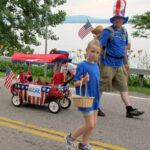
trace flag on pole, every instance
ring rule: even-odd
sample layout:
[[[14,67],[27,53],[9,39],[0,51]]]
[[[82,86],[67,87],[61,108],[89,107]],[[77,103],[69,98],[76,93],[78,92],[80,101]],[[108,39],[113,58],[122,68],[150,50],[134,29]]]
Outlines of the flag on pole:
[[[93,30],[93,28],[88,20],[87,23],[79,30],[78,34],[81,39],[82,39]]]
[[[12,81],[15,76],[11,69],[7,66],[6,71],[4,83],[4,85],[6,88],[10,88]]]

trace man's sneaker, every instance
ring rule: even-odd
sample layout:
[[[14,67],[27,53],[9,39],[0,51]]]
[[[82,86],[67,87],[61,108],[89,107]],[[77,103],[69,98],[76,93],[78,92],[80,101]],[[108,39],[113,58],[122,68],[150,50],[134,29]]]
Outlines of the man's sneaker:
[[[93,150],[92,146],[91,148],[89,144],[84,145],[84,146],[80,143],[79,142],[78,149],[81,150]]]
[[[132,109],[132,110],[126,113],[126,117],[131,118],[135,116],[139,116],[145,113],[143,112],[145,111],[140,111],[137,109]]]
[[[67,149],[68,150],[75,150],[76,148],[75,149],[75,144],[71,137],[71,134],[65,137],[65,138]]]
[[[100,109],[98,111],[98,116],[104,116],[102,117],[106,116],[104,112]]]

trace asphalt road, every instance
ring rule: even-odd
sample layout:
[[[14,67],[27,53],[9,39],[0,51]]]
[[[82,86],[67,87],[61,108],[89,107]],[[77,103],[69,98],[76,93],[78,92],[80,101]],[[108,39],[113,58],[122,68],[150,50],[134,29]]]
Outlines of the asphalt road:
[[[0,140],[0,150],[65,150],[64,136],[71,132],[73,132],[77,127],[83,123],[82,115],[79,113],[73,105],[67,110],[62,110],[57,114],[53,114],[49,112],[47,105],[41,106],[32,105],[26,104],[18,108],[14,107],[11,103],[11,94],[9,90],[3,87],[3,80],[4,79],[0,78]],[[144,115],[137,118],[131,119],[125,117],[125,109],[120,97],[117,93],[104,93],[101,103],[103,110],[106,114],[106,117],[98,117],[98,122],[96,127],[91,137],[91,141],[90,142],[95,150],[150,150],[150,96],[135,93],[131,93],[131,102],[133,106],[142,110],[146,112]],[[74,93],[74,89],[71,88],[72,93]]]

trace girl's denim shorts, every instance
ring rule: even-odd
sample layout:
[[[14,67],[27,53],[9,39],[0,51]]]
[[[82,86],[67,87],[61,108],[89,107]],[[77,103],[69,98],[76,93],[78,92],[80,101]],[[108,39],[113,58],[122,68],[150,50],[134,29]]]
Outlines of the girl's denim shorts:
[[[92,110],[90,111],[82,111],[80,112],[84,115],[82,116],[87,116],[92,114],[94,111]]]

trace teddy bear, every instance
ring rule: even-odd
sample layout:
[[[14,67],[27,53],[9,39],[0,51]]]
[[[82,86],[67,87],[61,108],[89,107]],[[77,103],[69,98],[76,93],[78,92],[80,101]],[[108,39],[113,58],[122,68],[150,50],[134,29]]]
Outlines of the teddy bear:
[[[93,34],[95,39],[99,39],[101,34],[103,30],[103,27],[100,25],[96,26],[92,31],[92,35]]]

